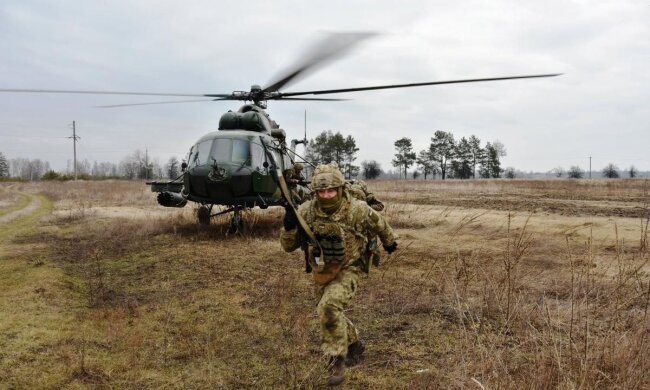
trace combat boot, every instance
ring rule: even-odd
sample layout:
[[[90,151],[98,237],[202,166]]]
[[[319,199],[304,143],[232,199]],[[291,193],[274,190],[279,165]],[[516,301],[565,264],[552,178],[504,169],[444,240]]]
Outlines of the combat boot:
[[[345,360],[341,357],[335,356],[337,357],[331,357],[328,364],[328,369],[329,375],[327,383],[330,386],[335,386],[341,384],[344,380],[345,364]]]
[[[365,350],[365,346],[360,340],[349,345],[347,355],[345,361],[346,366],[350,367],[355,365],[359,363],[362,359],[362,355]]]

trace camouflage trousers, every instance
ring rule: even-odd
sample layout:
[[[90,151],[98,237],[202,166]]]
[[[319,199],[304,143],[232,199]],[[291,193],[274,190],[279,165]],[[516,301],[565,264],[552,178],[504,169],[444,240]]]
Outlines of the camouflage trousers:
[[[319,316],[321,327],[321,346],[324,353],[329,356],[337,356],[346,357],[348,345],[358,341],[358,332],[354,325],[345,315],[344,311],[348,306],[354,296],[357,289],[359,277],[362,271],[358,267],[352,266],[347,266],[342,269],[334,280],[323,286],[316,285],[316,294],[319,299],[317,310]]]

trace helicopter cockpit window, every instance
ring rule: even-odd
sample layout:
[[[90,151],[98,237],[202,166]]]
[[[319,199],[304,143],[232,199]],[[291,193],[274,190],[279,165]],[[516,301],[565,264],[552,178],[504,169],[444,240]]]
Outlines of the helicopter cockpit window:
[[[212,151],[212,158],[217,161],[220,162],[230,161],[232,142],[232,140],[228,138],[218,138],[214,140],[214,145]]]
[[[251,165],[254,169],[261,170],[265,169],[263,165],[266,160],[265,151],[262,145],[251,141]]]
[[[193,166],[194,164],[195,153],[196,149],[196,145],[193,145],[190,149],[188,156],[186,161],[187,161],[190,166]]]
[[[232,162],[239,164],[244,164],[248,162],[250,165],[250,144],[247,140],[233,139],[232,158]]]
[[[210,155],[210,150],[212,146],[212,140],[207,140],[198,144],[194,147],[192,149],[190,157],[190,166],[194,166],[203,165],[207,163]]]

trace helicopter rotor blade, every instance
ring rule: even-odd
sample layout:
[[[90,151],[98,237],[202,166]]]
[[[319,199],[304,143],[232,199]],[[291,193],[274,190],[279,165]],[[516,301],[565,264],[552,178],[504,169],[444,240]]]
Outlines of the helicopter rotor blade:
[[[0,92],[21,93],[41,93],[64,94],[83,94],[106,95],[126,95],[149,96],[165,96],[188,97],[227,97],[232,95],[230,94],[195,94],[173,93],[138,92],[120,91],[100,91],[78,90],[60,90],[38,89],[0,89]]]
[[[551,74],[530,75],[520,76],[498,77],[490,78],[468,79],[440,81],[416,83],[404,84],[399,84],[353,88],[308,91],[279,93],[277,97],[283,100],[290,96],[313,95],[328,94],[350,92],[373,90],[390,89],[414,87],[448,84],[494,81],[518,79],[553,77],[561,75],[563,73],[557,73]]]
[[[191,100],[181,100],[173,101],[151,102],[135,103],[125,104],[107,105],[93,106],[96,108],[115,108],[120,107],[137,106],[150,105],[173,104],[179,103],[202,102],[209,102],[217,100],[226,100],[224,99],[195,99]]]
[[[275,98],[271,97],[267,99],[270,100],[280,100],[307,101],[347,101],[352,99],[347,99],[327,98],[296,98],[288,97],[290,98],[281,97]]]
[[[324,39],[314,46],[306,56],[294,66],[290,68],[279,76],[262,91],[265,92],[274,92],[296,81],[299,76],[304,76],[307,72],[315,70],[317,67],[344,55],[354,46],[364,40],[376,35],[376,33],[366,32],[359,32],[355,33],[332,33],[327,35]]]

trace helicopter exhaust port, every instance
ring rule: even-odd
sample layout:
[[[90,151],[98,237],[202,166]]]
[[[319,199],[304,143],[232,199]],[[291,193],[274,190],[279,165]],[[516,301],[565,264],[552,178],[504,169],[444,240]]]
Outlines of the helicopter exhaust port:
[[[178,193],[166,192],[160,192],[157,197],[157,200],[160,205],[166,207],[175,207],[180,208],[184,207],[187,203],[187,199],[182,196],[182,195]]]

